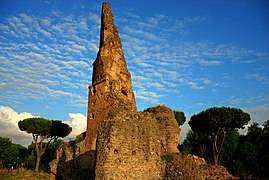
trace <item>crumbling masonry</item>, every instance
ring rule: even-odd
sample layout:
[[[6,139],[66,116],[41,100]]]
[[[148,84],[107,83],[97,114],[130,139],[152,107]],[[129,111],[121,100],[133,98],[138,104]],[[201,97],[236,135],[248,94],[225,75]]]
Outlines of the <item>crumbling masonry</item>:
[[[224,167],[207,165],[204,159],[191,155],[185,156],[177,154],[178,149],[180,129],[176,121],[172,110],[164,106],[158,106],[153,108],[149,108],[144,112],[137,112],[135,99],[131,84],[131,76],[127,68],[117,28],[114,24],[112,15],[109,3],[104,3],[102,9],[101,31],[99,52],[93,66],[93,71],[92,84],[89,88],[87,131],[77,136],[76,140],[64,144],[57,150],[57,158],[50,163],[51,179],[99,179],[117,179],[121,180],[130,179],[235,179]],[[162,157],[167,157],[174,158],[169,162],[162,161]]]
[[[117,28],[114,24],[113,16],[110,7],[110,3],[104,3],[102,7],[102,12],[100,42],[99,52],[96,59],[93,64],[93,70],[92,83],[89,87],[87,129],[86,134],[81,134],[76,141],[67,143],[60,147],[57,154],[57,159],[50,163],[52,175],[52,178],[58,177],[64,179],[94,179],[164,179],[165,164],[160,157],[165,154],[178,152],[180,129],[176,121],[172,110],[164,106],[159,106],[154,108],[150,108],[145,112],[137,112],[135,98],[132,88],[131,75],[128,71]]]
[[[113,17],[112,13],[110,9],[110,4],[104,2],[102,9],[101,25],[100,44],[99,51],[96,59],[93,64],[93,69],[92,84],[89,88],[88,105],[87,134],[86,132],[86,150],[96,150],[96,144],[97,132],[98,126],[101,120],[106,119],[111,115],[119,112],[126,111],[136,111],[136,104],[132,88],[131,75],[128,70],[122,49],[122,45],[118,34],[118,30],[114,23]]]

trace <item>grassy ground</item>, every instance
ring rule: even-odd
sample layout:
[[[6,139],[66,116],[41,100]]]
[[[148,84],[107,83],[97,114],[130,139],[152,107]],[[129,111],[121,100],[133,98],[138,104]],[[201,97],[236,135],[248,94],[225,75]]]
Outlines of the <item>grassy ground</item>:
[[[50,178],[49,174],[42,172],[35,172],[31,170],[20,169],[16,169],[11,171],[11,170],[9,171],[5,169],[0,169],[0,179],[3,180],[27,180],[36,180],[40,179],[45,180],[49,180]]]

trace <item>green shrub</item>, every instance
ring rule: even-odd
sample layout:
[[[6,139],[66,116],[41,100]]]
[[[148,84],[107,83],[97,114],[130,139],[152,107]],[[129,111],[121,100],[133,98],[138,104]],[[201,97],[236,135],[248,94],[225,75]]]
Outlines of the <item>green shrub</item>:
[[[161,159],[166,163],[167,163],[171,162],[174,158],[172,154],[166,154],[162,156],[161,155]]]

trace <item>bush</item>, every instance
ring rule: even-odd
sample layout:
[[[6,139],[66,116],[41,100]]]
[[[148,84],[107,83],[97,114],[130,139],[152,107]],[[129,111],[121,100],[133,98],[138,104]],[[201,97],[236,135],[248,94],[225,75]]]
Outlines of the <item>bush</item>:
[[[161,157],[161,158],[166,164],[172,161],[174,158],[172,154],[166,154],[162,156]]]

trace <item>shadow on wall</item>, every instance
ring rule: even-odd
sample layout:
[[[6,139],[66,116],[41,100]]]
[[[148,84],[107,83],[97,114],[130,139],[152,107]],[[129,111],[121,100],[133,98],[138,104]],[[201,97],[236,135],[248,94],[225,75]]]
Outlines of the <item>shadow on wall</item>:
[[[92,151],[84,152],[85,146],[84,144],[85,140],[84,138],[83,140],[79,142],[77,141],[71,141],[62,145],[58,150],[57,153],[57,159],[55,159],[51,162],[50,163],[50,167],[51,175],[50,179],[65,180],[70,179],[76,180],[81,179],[95,179],[95,173],[96,155],[96,151]]]
[[[65,156],[62,157],[59,161],[57,167],[57,172],[56,179],[59,180],[73,179],[74,180],[83,179],[87,179],[94,180],[95,178],[95,166],[90,165],[95,163],[96,151],[89,151],[76,157],[72,160],[68,161],[65,161]]]

